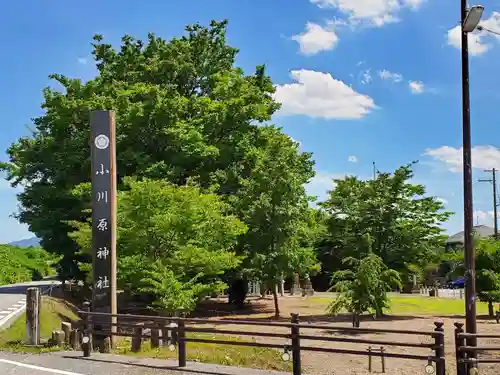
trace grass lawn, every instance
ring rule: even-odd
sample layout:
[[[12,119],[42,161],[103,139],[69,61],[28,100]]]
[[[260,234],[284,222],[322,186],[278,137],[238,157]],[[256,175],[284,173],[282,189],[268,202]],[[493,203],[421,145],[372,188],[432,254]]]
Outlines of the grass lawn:
[[[68,322],[78,320],[74,307],[69,303],[61,299],[45,296],[42,299],[42,307],[40,317],[40,333],[41,343],[46,343],[52,335],[52,331],[61,328],[61,322],[66,321]],[[25,347],[23,344],[26,338],[26,315],[24,312],[10,327],[0,332],[0,349],[6,350],[26,352],[40,352],[58,350],[61,348],[51,348],[45,347],[39,348]]]
[[[291,363],[282,361],[280,351],[274,349],[213,344],[193,342],[186,343],[188,361],[195,361],[241,367],[283,371],[291,371]],[[151,349],[149,341],[144,342],[141,352],[137,353],[130,352],[131,344],[130,339],[128,338],[121,341],[117,346],[116,353],[144,357],[163,359],[176,359],[178,354],[177,351],[171,352],[166,348]],[[189,332],[186,337],[205,339],[215,339],[227,341],[250,341],[250,338],[242,338],[234,336],[206,333],[193,333]]]
[[[390,296],[391,302],[391,307],[389,313],[395,315],[464,315],[464,300],[460,299],[440,298],[415,295],[403,295],[395,294]],[[322,305],[326,308],[333,298],[321,297],[312,297],[311,300],[317,304]],[[477,302],[477,314],[487,314],[488,310],[487,303],[481,302]]]
[[[462,299],[457,299],[441,298],[418,296],[406,296],[393,296],[391,299],[391,314],[399,314],[404,315],[408,314],[425,315],[465,315],[465,301]],[[488,310],[487,303],[481,302],[476,302],[477,314],[487,314]]]

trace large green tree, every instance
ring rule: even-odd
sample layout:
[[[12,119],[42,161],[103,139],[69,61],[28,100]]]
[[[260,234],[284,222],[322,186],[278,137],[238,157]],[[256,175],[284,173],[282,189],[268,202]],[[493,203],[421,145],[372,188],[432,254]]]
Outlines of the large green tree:
[[[67,221],[85,221],[88,217],[83,202],[71,193],[75,187],[90,180],[89,112],[93,109],[114,109],[117,115],[117,165],[119,189],[123,188],[122,180],[125,175],[167,180],[180,186],[192,179],[202,187],[216,186],[219,194],[236,194],[240,188],[240,181],[249,177],[255,160],[247,157],[249,150],[254,150],[253,142],[262,133],[258,123],[268,121],[279,106],[272,98],[274,86],[262,67],[257,67],[255,75],[247,75],[234,65],[237,50],[226,44],[226,22],[212,22],[208,27],[194,25],[186,27],[186,35],[167,41],[151,34],[145,42],[125,35],[119,48],[115,49],[98,35],[94,36],[93,53],[98,70],[97,77],[85,82],[58,74],[50,76],[63,87],[61,91],[48,88],[44,89],[43,116],[33,119],[34,129],[31,135],[17,140],[8,150],[10,160],[2,166],[12,184],[24,186],[24,190],[18,197],[21,207],[18,217],[21,222],[28,224],[31,231],[41,238],[43,247],[51,252],[64,255],[59,265],[59,274],[64,279],[82,277],[78,265],[84,258],[78,251],[78,245],[67,235],[73,229]]]
[[[171,313],[191,312],[201,298],[213,292],[219,292],[227,288],[220,278],[224,273],[239,266],[241,259],[235,252],[238,237],[246,232],[246,226],[234,215],[229,214],[230,207],[217,195],[203,192],[196,186],[175,186],[164,181],[146,179],[138,182],[127,177],[124,182],[128,189],[120,192],[118,198],[118,234],[117,238],[118,264],[118,283],[119,287],[132,292],[147,292],[153,295],[155,305]],[[75,222],[69,223],[78,229],[71,234],[85,254],[91,254],[91,229],[90,221],[86,223]],[[75,191],[90,206],[89,184],[79,186]],[[87,269],[89,280],[92,275],[88,264],[84,264],[82,269]]]
[[[255,165],[246,179],[242,180],[242,188],[233,198],[234,206],[250,229],[242,242],[242,250],[247,259],[245,266],[250,269],[255,276],[272,288],[276,316],[280,314],[276,286],[277,281],[284,276],[290,276],[297,272],[304,274],[316,269],[317,263],[312,245],[316,233],[317,223],[314,211],[309,206],[309,200],[303,187],[314,175],[310,154],[300,152],[296,143],[273,126],[262,127],[261,135],[254,140],[253,152],[249,153],[255,160]]]
[[[329,214],[327,239],[322,243],[322,251],[336,254],[337,260],[350,256],[360,259],[372,253],[380,257],[386,266],[399,272],[404,276],[410,275],[415,267],[423,267],[434,258],[435,250],[443,246],[444,238],[440,224],[448,219],[450,213],[443,211],[443,204],[434,197],[426,196],[424,186],[411,183],[413,163],[399,168],[393,173],[379,173],[374,180],[362,180],[356,177],[348,177],[335,181],[336,185],[329,193],[328,199],[319,205]],[[370,241],[364,240],[368,234]],[[343,268],[338,263],[335,268]]]

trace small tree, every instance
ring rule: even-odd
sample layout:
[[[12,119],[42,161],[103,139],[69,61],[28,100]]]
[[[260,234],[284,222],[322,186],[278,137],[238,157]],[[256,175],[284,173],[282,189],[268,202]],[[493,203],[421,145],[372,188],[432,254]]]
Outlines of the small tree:
[[[372,253],[361,259],[357,259],[350,257],[344,259],[343,263],[351,269],[334,272],[332,279],[332,288],[330,289],[339,293],[335,300],[329,305],[329,314],[336,315],[343,310],[346,310],[353,315],[353,327],[359,327],[360,322],[358,317],[365,312],[373,312],[377,316],[382,316],[384,309],[389,308],[389,300],[387,294],[395,286],[401,287],[401,279],[398,272],[387,267],[383,262],[381,258]]]
[[[476,285],[479,299],[484,302],[488,302],[488,312],[490,317],[494,318],[494,308],[493,303],[500,301],[500,274],[491,270],[485,270],[483,269],[478,272],[476,279]]]
[[[494,318],[494,311],[493,302],[500,302],[500,241],[492,239],[485,238],[475,240],[476,260],[476,287],[479,300],[488,303],[489,317]],[[461,251],[447,254],[442,258],[450,264],[451,269],[449,274],[456,277],[465,273],[464,258],[464,252]]]
[[[242,260],[234,251],[238,237],[244,234],[247,228],[239,219],[228,213],[229,207],[218,195],[208,193],[197,187],[188,185],[176,186],[164,181],[145,179],[139,181],[125,177],[124,182],[129,190],[121,190],[118,195],[118,234],[117,239],[118,263],[117,282],[119,287],[132,292],[149,292],[154,298],[154,305],[172,314],[192,311],[200,299],[213,292],[219,292],[226,288],[226,284],[221,280],[224,273],[238,268]],[[71,235],[80,246],[83,253],[91,254],[91,228],[90,223],[71,222],[76,229]],[[86,184],[75,191],[83,199],[88,199],[90,185]],[[87,263],[88,281],[93,276]]]

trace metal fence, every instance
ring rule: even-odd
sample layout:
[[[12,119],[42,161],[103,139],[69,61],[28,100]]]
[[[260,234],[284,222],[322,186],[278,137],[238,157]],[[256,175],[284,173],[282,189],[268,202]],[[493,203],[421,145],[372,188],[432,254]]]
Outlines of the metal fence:
[[[188,342],[211,343],[217,345],[229,345],[283,349],[282,360],[292,360],[293,375],[302,375],[301,354],[305,352],[318,352],[354,355],[368,357],[370,371],[372,357],[382,357],[383,370],[385,370],[384,358],[399,358],[422,361],[429,366],[435,365],[435,374],[446,375],[443,322],[435,322],[435,329],[430,331],[394,330],[387,330],[367,328],[342,327],[331,325],[300,324],[298,314],[292,314],[290,322],[266,322],[242,320],[214,320],[190,318],[178,318],[123,314],[114,315],[105,313],[91,312],[88,303],[83,310],[78,312],[82,319],[80,328],[83,334],[82,345],[84,356],[89,357],[92,350],[102,338],[112,336],[132,337],[132,351],[140,351],[141,339],[151,339],[151,347],[158,347],[162,341],[178,353],[178,367],[186,367]],[[354,337],[321,336],[313,334],[310,330],[324,330],[354,334],[371,333],[395,333],[401,335],[401,342],[365,339]],[[246,341],[232,341],[215,338],[188,337],[186,333],[205,333],[270,338],[283,340],[283,344]],[[303,345],[301,339],[320,343],[324,342],[353,343],[371,345],[367,348],[351,349]],[[279,327],[287,332],[281,333],[265,331],[259,332],[218,328],[225,325],[254,326],[269,328]],[[428,350],[428,355],[390,352],[384,347],[421,348]],[[415,343],[405,342],[404,337],[413,335],[424,336],[432,339],[432,343]],[[202,327],[198,326],[209,323],[218,327]]]

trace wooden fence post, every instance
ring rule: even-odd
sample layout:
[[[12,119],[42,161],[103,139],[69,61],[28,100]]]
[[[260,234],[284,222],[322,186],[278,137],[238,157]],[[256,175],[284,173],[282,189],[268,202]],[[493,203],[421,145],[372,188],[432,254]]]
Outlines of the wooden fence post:
[[[83,310],[87,313],[83,317],[83,329],[82,348],[84,357],[90,357],[91,348],[90,335],[90,331],[89,333],[90,327],[90,303],[88,302],[84,302],[83,306]]]
[[[142,328],[143,323],[138,323],[133,329],[133,335],[131,343],[131,351],[135,353],[139,352],[141,349],[142,342],[143,326]]]
[[[179,367],[186,367],[186,343],[185,338],[186,340],[185,331],[185,322],[183,319],[179,319],[178,322],[178,331],[177,335],[178,343],[178,357]]]
[[[157,324],[156,327],[151,329],[151,348],[159,348],[161,345],[162,347],[162,328],[161,324]]]
[[[178,330],[178,324],[174,322],[170,322],[168,330],[170,339],[170,344],[175,345],[179,344],[178,343],[178,333],[177,328]]]
[[[299,322],[299,315],[292,312],[291,317],[291,323],[293,324],[291,328],[291,341],[292,353],[293,371],[293,375],[301,375],[301,364],[300,341],[300,330],[298,326]]]
[[[371,374],[372,370],[372,349],[370,345],[367,350],[368,350],[368,370]]]
[[[71,335],[72,326],[70,322],[62,322],[61,325],[61,329],[64,333],[64,342],[66,345],[70,344],[70,333]]]
[[[459,335],[464,332],[463,328],[464,324],[456,322],[454,323],[455,327],[455,347],[456,357],[457,375],[467,375],[467,363],[460,361],[465,358],[465,353],[459,350],[459,347],[465,346],[465,339]]]
[[[436,328],[433,330],[437,333],[434,338],[435,340],[435,346],[436,366],[436,375],[446,375],[445,357],[444,338],[444,331],[443,327],[444,323],[442,322],[435,322],[434,324]]]
[[[384,353],[385,351],[384,347],[380,347],[381,359],[382,373],[385,373],[385,357]]]
[[[40,345],[40,311],[41,307],[40,304],[41,300],[40,289],[35,287],[26,289],[26,325],[27,345]]]

